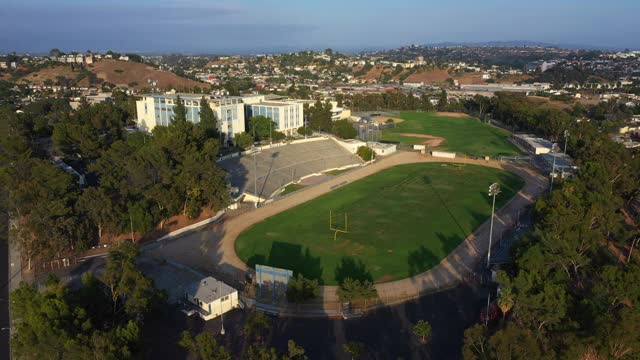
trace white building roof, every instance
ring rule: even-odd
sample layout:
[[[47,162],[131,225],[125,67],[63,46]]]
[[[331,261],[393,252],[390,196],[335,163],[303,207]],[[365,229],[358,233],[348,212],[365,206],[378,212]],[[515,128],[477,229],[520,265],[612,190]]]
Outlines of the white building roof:
[[[198,281],[188,285],[185,290],[188,295],[205,303],[211,303],[223,297],[236,292],[236,289],[212,277],[207,277]]]

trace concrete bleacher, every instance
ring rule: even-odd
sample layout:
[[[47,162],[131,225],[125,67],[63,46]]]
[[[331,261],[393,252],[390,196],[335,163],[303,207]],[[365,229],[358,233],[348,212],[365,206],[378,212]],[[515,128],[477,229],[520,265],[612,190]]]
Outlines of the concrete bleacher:
[[[327,170],[362,164],[362,160],[356,155],[351,153],[333,140],[329,139],[300,143],[294,143],[270,149],[263,150],[256,154],[254,164],[254,155],[247,155],[224,160],[217,163],[230,174],[231,186],[239,188],[240,192],[258,196],[263,199],[267,199],[273,196],[280,189],[287,184],[306,176]],[[257,177],[257,186],[254,186],[254,177]]]

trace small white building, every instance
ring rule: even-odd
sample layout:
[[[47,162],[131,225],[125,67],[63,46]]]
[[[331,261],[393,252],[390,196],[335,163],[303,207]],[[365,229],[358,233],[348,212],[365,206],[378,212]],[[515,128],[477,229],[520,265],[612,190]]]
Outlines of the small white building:
[[[394,144],[375,142],[367,142],[367,146],[368,146],[374,151],[376,155],[380,156],[384,156],[392,154],[396,152],[397,148],[398,147]]]
[[[206,277],[185,287],[185,296],[187,301],[194,305],[194,309],[186,313],[192,315],[197,313],[200,317],[206,321],[217,317],[239,306],[238,294],[237,290],[222,282],[212,277]]]

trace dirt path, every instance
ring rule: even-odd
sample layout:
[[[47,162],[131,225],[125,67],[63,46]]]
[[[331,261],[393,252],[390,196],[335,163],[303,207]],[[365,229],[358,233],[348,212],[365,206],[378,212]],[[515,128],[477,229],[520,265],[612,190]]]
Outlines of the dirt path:
[[[436,158],[411,152],[399,152],[375,163],[333,178],[328,181],[310,187],[283,199],[233,218],[220,224],[192,233],[148,251],[152,256],[165,258],[213,273],[222,271],[236,279],[242,279],[250,269],[246,265],[235,253],[234,244],[239,234],[252,225],[274,215],[320,196],[331,191],[333,187],[346,182],[350,183],[396,165],[426,162],[451,162],[482,165],[507,170],[522,177],[525,181],[525,186],[510,202],[497,212],[494,224],[494,234],[498,234],[512,227],[517,213],[525,207],[533,203],[538,196],[544,192],[547,186],[546,179],[531,169],[493,161]],[[399,303],[423,294],[454,286],[481,261],[488,248],[489,221],[488,220],[435,267],[421,274],[405,279],[376,285],[380,297],[385,304]],[[335,286],[323,286],[320,293],[326,307],[330,303],[333,308],[338,302]],[[498,242],[494,238],[494,245]]]
[[[445,117],[461,118],[470,117],[469,115],[464,113],[458,112],[435,112],[435,115]]]
[[[425,139],[429,139],[421,143],[429,147],[436,147],[440,145],[440,144],[446,140],[444,138],[430,135],[423,134],[409,133],[398,133],[397,135],[408,137],[420,138]]]

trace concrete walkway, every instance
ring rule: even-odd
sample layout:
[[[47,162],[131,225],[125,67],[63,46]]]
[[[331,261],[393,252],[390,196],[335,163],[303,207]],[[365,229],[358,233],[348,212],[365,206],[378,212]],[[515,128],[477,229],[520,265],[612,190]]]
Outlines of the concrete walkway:
[[[494,224],[494,234],[499,234],[513,226],[518,212],[535,201],[538,196],[546,190],[547,182],[545,178],[531,169],[495,161],[474,160],[461,158],[457,159],[436,158],[411,152],[399,152],[370,165],[345,173],[320,184],[310,187],[257,209],[162,244],[158,247],[147,251],[152,256],[173,260],[214,274],[223,272],[234,280],[242,280],[247,272],[251,271],[235,253],[234,243],[239,234],[252,225],[272,216],[329,192],[334,189],[396,165],[426,162],[450,162],[472,164],[504,169],[518,175],[524,179],[526,185],[510,202],[497,212]],[[481,261],[488,248],[489,221],[486,221],[437,266],[421,274],[405,279],[376,285],[379,296],[384,304],[398,303],[424,294],[454,286]],[[323,286],[321,298],[327,306],[338,304],[335,286]]]

